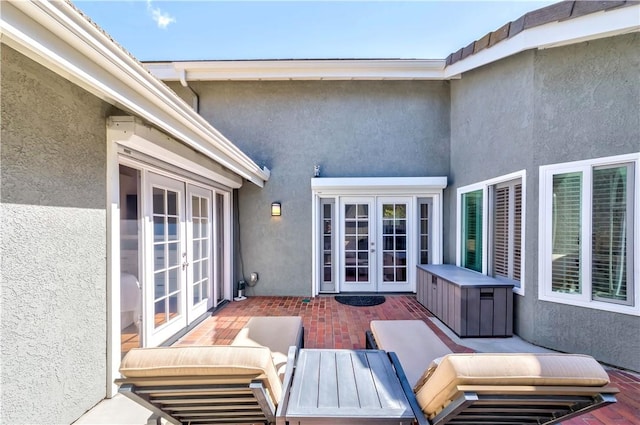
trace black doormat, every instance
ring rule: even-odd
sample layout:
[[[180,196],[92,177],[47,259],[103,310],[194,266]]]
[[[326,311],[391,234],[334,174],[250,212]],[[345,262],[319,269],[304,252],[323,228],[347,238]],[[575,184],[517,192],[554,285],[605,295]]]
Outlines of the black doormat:
[[[385,302],[385,296],[335,296],[336,301],[342,304],[359,307],[366,306],[373,306],[381,304]]]

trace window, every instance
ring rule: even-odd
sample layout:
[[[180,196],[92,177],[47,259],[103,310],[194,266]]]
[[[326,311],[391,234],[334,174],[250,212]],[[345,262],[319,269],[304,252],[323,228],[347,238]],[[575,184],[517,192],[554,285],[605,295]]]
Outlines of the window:
[[[490,251],[489,274],[493,276],[507,278],[519,282],[521,270],[521,245],[522,223],[522,184],[519,179],[489,187],[489,192],[493,207],[490,223],[491,229]]]
[[[429,264],[431,261],[431,251],[430,247],[431,243],[430,238],[431,234],[430,230],[432,218],[431,209],[432,211],[432,200],[429,198],[418,198],[419,212],[418,216],[419,224],[419,255],[418,264]]]
[[[523,243],[523,184],[525,172],[521,171],[458,189],[459,209],[458,265],[476,271],[498,278],[513,281],[516,292],[523,294],[523,289],[521,272],[523,267],[522,249]]]
[[[541,167],[540,172],[540,279],[540,295],[542,299],[622,312],[638,313],[636,270],[633,265],[639,263],[635,249],[638,242],[636,229],[638,225],[634,209],[637,202],[637,184],[638,154]]]
[[[482,273],[483,240],[482,236],[482,225],[483,219],[482,215],[483,207],[483,190],[477,190],[462,195],[463,211],[463,219],[462,226],[463,232],[462,255],[462,267],[468,268]]]

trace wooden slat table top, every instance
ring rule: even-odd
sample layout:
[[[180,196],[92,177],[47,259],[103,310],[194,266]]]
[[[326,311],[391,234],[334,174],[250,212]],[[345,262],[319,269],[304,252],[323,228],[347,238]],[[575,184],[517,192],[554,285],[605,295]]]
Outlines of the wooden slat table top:
[[[386,352],[379,350],[313,349],[302,349],[299,353],[288,404],[286,416],[290,423],[299,424],[326,423],[329,419],[332,423],[347,424],[362,424],[364,420],[377,424],[410,424],[414,416]]]

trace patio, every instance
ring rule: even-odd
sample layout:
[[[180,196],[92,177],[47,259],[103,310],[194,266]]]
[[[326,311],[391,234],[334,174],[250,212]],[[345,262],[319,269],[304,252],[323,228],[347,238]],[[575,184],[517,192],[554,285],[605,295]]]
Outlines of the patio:
[[[518,338],[459,338],[445,327],[417,302],[414,296],[388,296],[383,304],[371,307],[351,307],[339,303],[331,296],[322,296],[314,298],[292,297],[251,297],[244,301],[230,303],[222,308],[177,342],[174,346],[228,344],[252,316],[286,316],[293,315],[302,317],[305,329],[304,342],[306,348],[334,348],[365,349],[365,333],[371,320],[382,319],[419,319],[427,323],[454,352],[494,351],[498,352],[549,351],[542,348],[531,345]],[[565,422],[564,425],[631,425],[640,423],[640,375],[611,368],[606,368],[613,384],[620,389],[617,403]],[[113,423],[114,417],[109,417],[110,412],[129,408],[128,401],[117,398],[105,401],[80,419],[77,424]],[[125,420],[117,423],[128,424],[145,423]],[[141,417],[143,412],[138,412],[136,417]]]

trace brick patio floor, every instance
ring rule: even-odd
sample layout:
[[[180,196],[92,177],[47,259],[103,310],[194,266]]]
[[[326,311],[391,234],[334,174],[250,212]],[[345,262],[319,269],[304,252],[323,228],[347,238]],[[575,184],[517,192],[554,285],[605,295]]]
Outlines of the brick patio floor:
[[[244,301],[230,303],[208,318],[174,345],[228,345],[251,316],[301,316],[305,329],[304,344],[306,348],[336,348],[359,349],[365,348],[365,332],[369,327],[369,321],[379,319],[421,319],[455,352],[472,352],[469,348],[457,345],[428,319],[433,316],[415,300],[415,296],[387,296],[386,302],[380,305],[371,307],[351,307],[340,304],[331,295],[313,298],[291,297],[252,297]],[[622,391],[617,395],[618,402],[585,415],[562,423],[564,425],[640,425],[640,375],[611,368],[607,369],[613,385]]]

